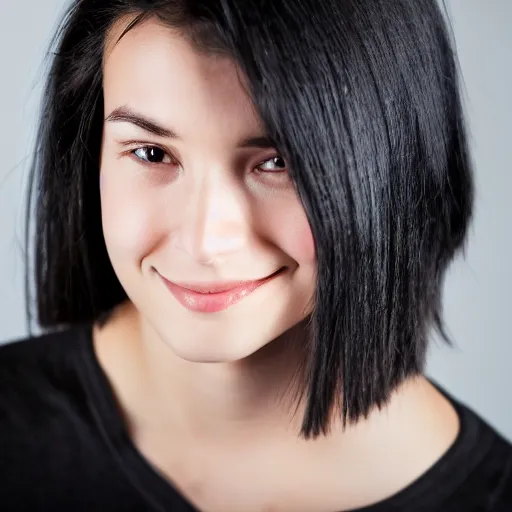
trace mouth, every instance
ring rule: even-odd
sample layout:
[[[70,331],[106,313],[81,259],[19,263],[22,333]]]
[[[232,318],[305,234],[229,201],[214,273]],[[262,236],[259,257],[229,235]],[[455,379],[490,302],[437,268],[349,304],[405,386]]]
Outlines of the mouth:
[[[234,281],[210,283],[194,283],[172,282],[162,277],[163,282],[176,299],[186,308],[195,312],[212,313],[221,311],[230,307],[248,296],[257,289],[272,281],[284,272],[285,268],[284,266],[277,271],[270,275],[261,279],[249,281]]]

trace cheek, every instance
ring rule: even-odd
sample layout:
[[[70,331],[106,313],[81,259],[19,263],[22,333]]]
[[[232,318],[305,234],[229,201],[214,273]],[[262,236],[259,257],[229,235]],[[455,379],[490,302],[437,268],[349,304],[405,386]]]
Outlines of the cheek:
[[[299,229],[297,234],[297,238],[295,244],[297,252],[301,255],[304,261],[309,264],[316,262],[316,257],[314,239],[309,224],[306,219],[306,222]]]
[[[275,239],[279,241],[279,247],[301,265],[311,265],[315,263],[316,259],[314,240],[308,220],[301,206],[297,204],[293,206],[289,205],[287,209],[280,212],[278,217],[283,221],[275,224],[274,233]]]
[[[132,185],[128,182],[122,182],[115,177],[106,173],[100,173],[100,190],[103,230],[107,249],[114,263],[125,260],[140,261],[151,249],[157,242],[159,234],[158,224],[153,213],[154,209],[151,205],[151,199],[143,188]]]

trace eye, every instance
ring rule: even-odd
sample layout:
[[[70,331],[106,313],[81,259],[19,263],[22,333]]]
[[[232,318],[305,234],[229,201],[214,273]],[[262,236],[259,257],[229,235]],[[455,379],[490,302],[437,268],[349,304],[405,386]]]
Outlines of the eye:
[[[145,146],[136,149],[132,151],[133,155],[144,162],[151,164],[170,164],[174,163],[173,158],[168,155],[164,150],[156,146]]]
[[[272,173],[281,173],[286,171],[286,163],[282,157],[277,156],[267,160],[258,166],[258,168],[261,172]]]

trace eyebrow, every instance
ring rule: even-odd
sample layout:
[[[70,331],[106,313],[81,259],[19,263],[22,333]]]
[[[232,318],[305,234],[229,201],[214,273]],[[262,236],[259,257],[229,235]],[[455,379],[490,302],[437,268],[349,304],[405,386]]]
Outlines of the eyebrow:
[[[173,129],[163,126],[154,120],[148,117],[136,112],[125,106],[114,109],[105,119],[106,122],[123,122],[130,123],[156,136],[174,139],[182,139]],[[270,137],[263,135],[261,136],[253,136],[242,139],[237,146],[241,148],[260,148],[264,149],[271,148],[276,148],[276,142]]]
[[[106,117],[105,121],[110,122],[123,122],[130,123],[148,132],[157,136],[175,139],[181,139],[174,131],[159,124],[150,118],[137,113],[127,107],[123,106],[115,109]]]

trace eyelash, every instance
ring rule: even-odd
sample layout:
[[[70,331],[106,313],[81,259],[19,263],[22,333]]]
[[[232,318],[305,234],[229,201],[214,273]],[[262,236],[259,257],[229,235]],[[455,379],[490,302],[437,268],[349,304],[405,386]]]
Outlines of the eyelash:
[[[178,161],[172,154],[160,147],[155,145],[149,145],[145,145],[139,146],[132,149],[129,153],[137,162],[147,166],[166,165],[179,165]],[[278,155],[269,158],[260,163],[256,168],[260,170],[258,171],[267,174],[282,174],[287,172],[286,165],[283,158]],[[167,157],[171,160],[167,163],[159,162],[150,162],[138,156],[137,156],[136,152],[142,150],[150,150],[152,149],[156,149],[160,151],[164,154],[164,158]],[[261,170],[260,168],[269,162],[277,159],[283,160],[284,168],[279,170],[271,171]]]

